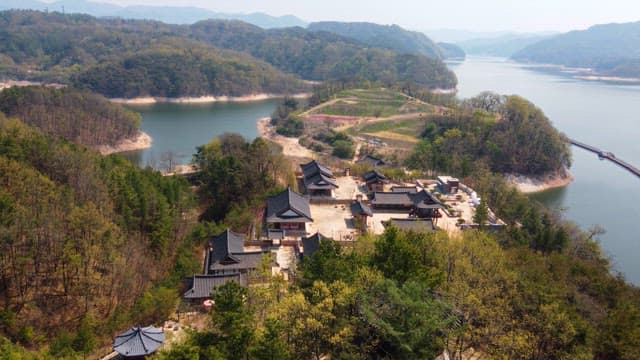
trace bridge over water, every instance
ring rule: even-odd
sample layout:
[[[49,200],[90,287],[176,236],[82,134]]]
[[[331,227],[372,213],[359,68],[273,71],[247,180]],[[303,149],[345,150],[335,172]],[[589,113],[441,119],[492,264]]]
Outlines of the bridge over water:
[[[604,151],[596,147],[577,141],[572,139],[568,139],[571,144],[578,147],[596,154],[602,159],[606,159],[616,164],[632,173],[640,178],[640,169],[616,157],[612,152]]]

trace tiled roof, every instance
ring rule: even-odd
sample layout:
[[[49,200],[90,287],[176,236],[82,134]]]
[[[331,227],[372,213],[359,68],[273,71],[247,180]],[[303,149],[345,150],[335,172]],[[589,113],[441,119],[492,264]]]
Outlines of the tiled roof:
[[[227,230],[226,231],[212,238],[209,243],[209,248],[205,260],[205,273],[210,274],[215,271],[221,271],[219,270],[238,272],[254,269],[260,264],[263,252],[244,252],[244,235]]]
[[[323,241],[327,238],[318,232],[311,236],[302,238],[303,249],[303,253],[305,257],[313,256],[311,255],[316,252],[319,247],[321,241]]]
[[[329,177],[333,178],[334,176],[331,170],[315,161],[316,160],[312,160],[312,161],[306,164],[302,164],[301,167],[304,177],[309,177],[314,175],[317,173],[321,173],[328,177]]]
[[[353,215],[360,215],[373,216],[373,214],[371,208],[365,204],[360,201],[356,201],[351,204],[351,210]]]
[[[210,262],[208,268],[208,273],[211,274],[217,271],[230,271],[241,272],[256,269],[261,264],[263,255],[270,253],[267,251],[258,251],[254,252],[236,253],[231,254],[220,261]]]
[[[242,286],[246,286],[246,277],[244,274],[236,273],[235,274],[225,275],[194,275],[190,280],[189,290],[184,293],[183,297],[187,299],[196,299],[209,298],[214,288],[218,287],[230,281],[235,281]]]
[[[130,329],[122,334],[118,335],[114,340],[113,349],[124,357],[132,357],[149,355],[155,352],[162,344],[164,342],[165,336],[162,329],[149,326],[144,328],[136,327]]]
[[[357,161],[360,163],[365,163],[369,165],[375,167],[380,166],[384,166],[387,164],[382,160],[380,159],[370,155],[368,155],[363,158]]]
[[[444,204],[436,197],[431,193],[425,190],[423,190],[415,194],[410,195],[416,207],[423,208],[445,208]]]
[[[411,193],[413,194],[418,192],[416,186],[392,186],[391,191],[394,192],[402,192]]]
[[[382,182],[387,180],[386,176],[383,174],[375,170],[367,172],[363,175],[363,179],[365,180],[367,184],[374,182]]]
[[[399,206],[410,207],[414,205],[413,201],[409,195],[409,193],[385,192],[375,192],[372,202],[373,205],[392,205]]]
[[[268,198],[267,207],[266,221],[270,223],[285,222],[312,222],[312,220],[308,199],[288,188],[288,189],[277,195]]]
[[[306,164],[302,164],[301,168],[303,172],[303,182],[306,188],[312,190],[326,190],[338,188],[334,175],[329,169],[314,160]]]

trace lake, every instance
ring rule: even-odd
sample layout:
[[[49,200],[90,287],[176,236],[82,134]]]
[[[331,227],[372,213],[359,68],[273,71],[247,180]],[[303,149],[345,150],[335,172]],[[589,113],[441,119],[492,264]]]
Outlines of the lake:
[[[159,103],[148,105],[126,105],[131,109],[142,114],[142,130],[150,135],[153,140],[152,147],[144,150],[125,153],[123,155],[141,167],[149,166],[162,169],[164,160],[171,156],[174,164],[186,164],[190,162],[195,151],[195,147],[209,142],[215,137],[224,133],[233,132],[238,133],[251,140],[258,136],[256,123],[259,118],[271,115],[279,100],[274,99],[254,102],[223,102],[200,104]]]
[[[529,67],[509,62],[502,59],[471,57],[461,63],[449,64],[459,78],[459,96],[471,97],[486,89],[503,94],[518,94],[530,100],[543,109],[555,126],[572,138],[612,152],[617,156],[635,165],[640,165],[640,87],[592,82],[572,79],[569,75],[535,71]],[[635,225],[640,219],[640,179],[610,162],[598,160],[597,156],[574,147],[572,172],[575,177],[574,183],[565,188],[546,192],[532,196],[546,205],[563,211],[565,217],[586,229],[599,225],[607,230],[600,238],[602,246],[611,258],[615,269],[624,273],[627,279],[636,284],[640,284],[640,235]],[[279,100],[269,100],[252,103],[172,104],[158,104],[130,107],[143,115],[142,129],[153,137],[153,148],[125,155],[140,166],[162,167],[163,154],[173,153],[177,164],[189,163],[196,146],[207,143],[214,137],[226,132],[236,132],[251,140],[257,136],[256,120],[272,113]]]
[[[463,98],[475,96],[481,91],[489,90],[502,94],[515,94],[525,97],[541,108],[557,128],[572,138],[614,153],[618,157],[636,166],[640,166],[640,85],[621,85],[572,79],[571,74],[540,72],[528,66],[494,58],[469,57],[465,62],[448,64],[458,77],[459,96]],[[636,226],[640,220],[640,179],[609,161],[601,161],[595,154],[573,147],[573,164],[571,171],[576,179],[570,186],[537,194],[531,197],[550,207],[563,210],[565,218],[579,224],[584,230],[599,224],[607,232],[600,236],[601,245],[611,259],[615,270],[622,272],[631,283],[640,284],[640,235]]]

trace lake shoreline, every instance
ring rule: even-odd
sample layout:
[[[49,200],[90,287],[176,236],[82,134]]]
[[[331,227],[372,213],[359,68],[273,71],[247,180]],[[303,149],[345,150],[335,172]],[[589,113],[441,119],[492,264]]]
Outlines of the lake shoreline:
[[[263,117],[258,119],[256,124],[258,132],[258,136],[273,142],[281,146],[283,155],[291,157],[313,158],[313,152],[299,144],[299,138],[294,138],[286,137],[276,133],[275,128],[270,124],[271,118],[269,117]]]
[[[521,192],[525,194],[533,194],[542,192],[553,189],[565,187],[571,184],[574,180],[573,175],[565,169],[564,170],[535,177],[529,177],[522,175],[508,174],[506,177],[507,182],[513,185]]]
[[[95,148],[103,155],[107,155],[126,152],[146,149],[152,147],[153,140],[150,135],[142,131],[139,131],[136,137],[131,139],[125,139],[121,140],[118,144],[114,145],[100,145]]]
[[[110,101],[114,103],[129,105],[147,105],[159,103],[192,104],[203,104],[221,102],[253,102],[287,97],[287,96],[295,98],[305,98],[310,96],[310,93],[300,93],[288,95],[284,94],[277,94],[261,93],[259,94],[255,94],[235,97],[231,96],[213,96],[191,97],[168,98],[166,97],[142,97],[127,99],[129,98],[111,98]]]

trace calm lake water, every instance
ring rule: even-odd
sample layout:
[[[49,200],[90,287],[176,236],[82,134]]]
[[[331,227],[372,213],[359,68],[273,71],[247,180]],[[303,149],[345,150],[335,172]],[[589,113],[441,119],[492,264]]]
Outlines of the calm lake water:
[[[146,150],[130,152],[123,154],[127,158],[142,167],[149,166],[156,168],[163,168],[163,158],[167,159],[167,154],[171,154],[175,160],[173,164],[186,164],[190,162],[197,146],[208,143],[215,137],[224,133],[231,132],[238,133],[251,140],[258,136],[256,124],[258,119],[270,115],[274,110],[278,101],[274,99],[256,102],[250,102],[194,104],[177,104],[163,103],[148,105],[128,105],[128,107],[142,114],[142,130],[150,135],[153,140],[152,147]]]
[[[640,167],[640,86],[610,84],[572,79],[570,74],[540,72],[526,66],[509,62],[503,59],[470,57],[462,63],[448,64],[458,77],[459,96],[463,98],[475,96],[481,91],[489,90],[502,94],[515,94],[525,97],[541,108],[560,131],[575,139],[614,153],[617,157]],[[565,188],[538,194],[532,197],[553,208],[562,209],[566,218],[578,224],[585,229],[598,225],[605,229],[606,233],[600,237],[601,245],[610,257],[615,270],[622,272],[629,281],[640,285],[640,234],[638,227],[640,220],[640,179],[611,162],[598,160],[596,155],[573,147],[573,164],[571,171],[575,178],[575,182]]]

